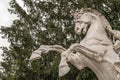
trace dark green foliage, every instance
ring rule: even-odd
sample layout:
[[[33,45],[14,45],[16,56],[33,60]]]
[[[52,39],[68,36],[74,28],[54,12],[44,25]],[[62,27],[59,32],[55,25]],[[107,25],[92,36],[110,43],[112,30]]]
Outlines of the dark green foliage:
[[[70,12],[75,10],[77,9],[81,9],[82,7],[87,8],[92,8],[97,10],[103,14],[108,20],[113,28],[116,29],[120,30],[120,1],[118,0],[23,0],[24,4],[24,6],[28,9],[26,10],[22,9],[22,7],[15,1],[17,0],[11,0],[10,4],[11,8],[12,9],[8,9],[11,14],[16,14],[18,17],[18,19],[14,20],[12,25],[9,27],[1,27],[2,35],[3,33],[10,43],[10,49],[4,48],[2,49],[4,50],[3,55],[4,60],[1,64],[4,69],[2,73],[3,80],[97,80],[97,79],[94,73],[89,69],[85,69],[81,71],[77,70],[75,67],[71,66],[71,71],[65,76],[61,78],[58,77],[58,67],[60,60],[60,55],[55,52],[51,52],[47,55],[43,55],[43,58],[35,61],[30,64],[28,60],[32,52],[33,51],[38,48],[41,44],[50,44],[48,45],[58,44],[63,46],[67,49],[71,44],[76,42],[80,42],[80,41],[82,37],[75,34],[74,31],[74,26],[73,17]]]

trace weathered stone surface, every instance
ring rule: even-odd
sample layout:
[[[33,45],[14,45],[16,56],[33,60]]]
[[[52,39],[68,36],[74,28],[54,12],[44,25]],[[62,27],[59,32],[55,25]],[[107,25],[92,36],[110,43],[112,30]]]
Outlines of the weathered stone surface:
[[[74,13],[72,13],[74,17],[75,27],[75,31],[78,35],[82,34],[86,35],[85,36],[81,42],[79,43],[72,44],[68,49],[66,49],[59,45],[41,45],[40,48],[33,52],[31,56],[30,60],[34,60],[39,58],[41,57],[41,53],[47,53],[52,50],[59,52],[61,56],[61,61],[59,65],[59,75],[60,77],[63,76],[69,72],[70,68],[67,62],[69,62],[79,69],[80,70],[86,68],[84,67],[88,67],[95,73],[99,80],[120,80],[120,31],[114,30],[113,31],[109,23],[105,17],[102,14],[95,10],[87,8],[72,12]],[[112,37],[109,37],[109,35],[115,38],[114,39],[113,41],[111,38]],[[76,53],[73,53],[74,52]]]

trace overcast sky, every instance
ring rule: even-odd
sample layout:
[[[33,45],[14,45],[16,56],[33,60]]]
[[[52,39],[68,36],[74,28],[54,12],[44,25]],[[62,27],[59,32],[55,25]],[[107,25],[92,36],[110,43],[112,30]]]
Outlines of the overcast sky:
[[[9,13],[7,9],[9,8],[9,3],[7,3],[11,0],[0,0],[0,26],[9,26],[13,23],[12,22],[16,17],[16,16]],[[7,39],[2,39],[1,36],[3,35],[0,34],[0,47],[2,46],[7,47],[9,47],[9,43],[8,43]],[[0,61],[2,60],[2,55],[1,57],[2,51],[0,48]],[[22,0],[17,0],[17,1],[21,6],[22,4]]]

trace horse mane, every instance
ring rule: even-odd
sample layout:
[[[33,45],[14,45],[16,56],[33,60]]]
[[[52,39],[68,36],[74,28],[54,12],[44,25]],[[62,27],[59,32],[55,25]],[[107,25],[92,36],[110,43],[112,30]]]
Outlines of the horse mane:
[[[87,12],[97,15],[95,16],[99,16],[99,17],[102,21],[104,25],[105,29],[108,29],[106,30],[111,29],[113,28],[111,27],[109,22],[108,21],[101,13],[96,10],[89,8],[82,8],[82,9],[74,11],[73,14],[74,18],[76,19],[80,18],[82,14],[87,13],[89,13]]]
[[[78,19],[85,13],[90,13],[94,14],[99,17],[102,21],[102,22],[104,25],[104,27],[107,32],[109,37],[111,37],[112,36],[110,30],[111,32],[112,28],[110,24],[106,18],[99,12],[96,10],[89,8],[82,8],[79,10],[73,11],[72,14],[74,17],[74,19]]]

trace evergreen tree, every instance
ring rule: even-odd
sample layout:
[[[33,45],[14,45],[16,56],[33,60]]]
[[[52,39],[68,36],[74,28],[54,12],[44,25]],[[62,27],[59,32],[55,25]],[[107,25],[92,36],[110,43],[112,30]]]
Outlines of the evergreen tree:
[[[116,29],[120,29],[119,24],[120,26],[120,1],[118,0],[23,0],[24,4],[24,6],[28,10],[24,10],[16,1],[17,0],[11,0],[10,3],[11,8],[7,10],[12,14],[16,14],[18,18],[14,20],[12,25],[9,27],[2,26],[1,30],[4,38],[7,38],[10,43],[10,49],[4,48],[3,49],[3,62],[1,62],[1,64],[4,69],[2,73],[4,77],[3,76],[3,80],[97,80],[96,76],[95,75],[91,70],[87,68],[81,71],[77,70],[74,66],[71,65],[71,71],[65,76],[61,78],[58,77],[58,67],[60,60],[60,55],[59,55],[55,52],[49,52],[52,54],[44,55],[43,54],[43,59],[37,60],[31,63],[31,66],[29,63],[29,58],[33,50],[38,49],[38,48],[41,44],[45,44],[49,45],[58,44],[63,46],[67,49],[71,44],[76,42],[80,42],[82,36],[79,36],[74,33],[74,26],[73,17],[70,12],[76,10],[76,9],[87,8],[92,8],[97,10],[103,14],[108,20],[113,28]]]

